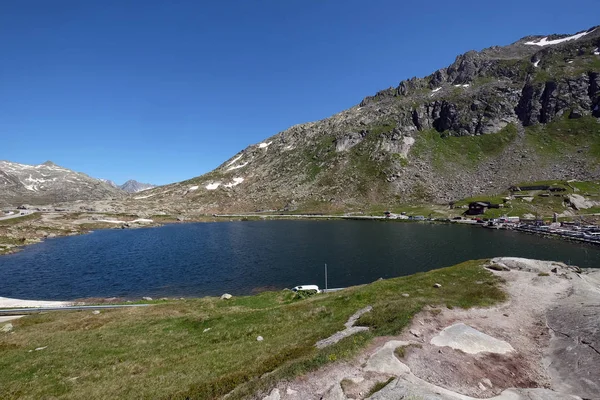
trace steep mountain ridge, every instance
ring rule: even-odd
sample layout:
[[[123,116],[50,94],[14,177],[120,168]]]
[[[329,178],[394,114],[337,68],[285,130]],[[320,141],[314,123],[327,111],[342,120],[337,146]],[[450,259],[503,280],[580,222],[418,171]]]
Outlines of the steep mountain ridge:
[[[205,211],[253,211],[258,209],[327,211],[361,209],[378,205],[423,201],[440,203],[488,192],[499,191],[516,182],[552,179],[598,179],[600,175],[600,80],[600,28],[596,27],[573,35],[528,36],[508,46],[487,48],[479,52],[471,51],[457,57],[454,63],[426,77],[404,80],[398,85],[365,98],[356,106],[323,120],[294,126],[242,151],[211,172],[190,180],[149,190],[130,200],[154,208]]]
[[[0,161],[0,206],[17,206],[23,204],[46,204],[79,200],[122,199],[126,194],[122,191],[100,180],[90,177],[85,174],[73,171],[59,166],[50,161],[37,165],[29,165],[6,161]]]

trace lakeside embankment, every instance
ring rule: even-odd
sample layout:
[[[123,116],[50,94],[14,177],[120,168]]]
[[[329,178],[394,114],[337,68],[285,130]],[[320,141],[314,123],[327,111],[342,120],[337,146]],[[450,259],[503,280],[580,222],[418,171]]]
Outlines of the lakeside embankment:
[[[505,300],[500,279],[481,267],[480,260],[453,267],[405,277],[379,281],[337,292],[304,298],[288,290],[224,299],[214,297],[160,302],[151,307],[102,311],[98,313],[65,311],[32,315],[12,322],[11,333],[0,335],[0,398],[41,398],[55,396],[66,398],[125,398],[129,397],[194,398],[217,398],[229,393],[231,399],[248,398],[271,387],[281,379],[291,378],[355,355],[376,337],[400,332],[417,312],[425,308],[486,306]],[[355,325],[369,328],[320,350],[315,344],[343,329],[350,316],[369,305],[373,310],[359,318]],[[35,386],[30,375],[21,371],[36,370]]]
[[[150,307],[109,310],[64,311],[31,315],[0,326],[0,398],[29,399],[50,397],[99,399],[136,397],[185,398],[273,399],[324,398],[389,399],[409,396],[445,400],[487,398],[499,400],[590,398],[598,389],[598,354],[593,351],[595,340],[590,328],[600,315],[589,306],[599,300],[600,271],[583,271],[560,263],[511,258],[464,262],[456,266],[405,277],[383,280],[333,293],[303,297],[287,290],[240,297],[191,299],[161,302]],[[576,344],[551,331],[582,339]]]

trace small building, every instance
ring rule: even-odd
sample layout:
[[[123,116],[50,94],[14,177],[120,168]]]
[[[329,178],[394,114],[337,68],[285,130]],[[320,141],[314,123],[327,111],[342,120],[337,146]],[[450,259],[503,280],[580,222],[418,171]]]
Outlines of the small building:
[[[479,201],[477,202],[473,202],[469,203],[468,210],[464,213],[467,215],[480,215],[484,214],[486,209],[491,208],[500,208],[500,204],[495,204],[488,202],[483,201]]]
[[[508,189],[512,192],[519,191],[530,191],[545,190],[549,190],[551,186],[547,185],[532,185],[528,186],[512,186]]]

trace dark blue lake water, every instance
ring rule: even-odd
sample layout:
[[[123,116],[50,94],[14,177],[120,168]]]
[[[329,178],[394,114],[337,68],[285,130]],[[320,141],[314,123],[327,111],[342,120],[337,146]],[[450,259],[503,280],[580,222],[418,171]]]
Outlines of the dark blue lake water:
[[[235,295],[248,294],[265,288],[278,289],[303,284],[317,284],[324,287],[324,264],[328,263],[329,287],[343,287],[452,265],[466,260],[499,256],[515,256],[562,261],[583,267],[600,267],[600,248],[514,232],[491,230],[467,226],[365,221],[251,221],[168,225],[160,228],[97,231],[87,235],[53,239],[26,248],[20,253],[0,257],[0,296],[7,297],[41,299],[71,299],[91,297],[190,296],[220,295],[226,291]]]

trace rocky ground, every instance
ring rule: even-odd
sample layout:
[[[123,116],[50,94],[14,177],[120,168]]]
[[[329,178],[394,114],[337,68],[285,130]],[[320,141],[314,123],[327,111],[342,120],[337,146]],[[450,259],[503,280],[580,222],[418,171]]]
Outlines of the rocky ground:
[[[49,238],[82,234],[98,229],[119,229],[157,226],[164,222],[148,218],[143,218],[133,215],[115,215],[108,213],[77,213],[55,212],[35,212],[28,215],[8,220],[0,220],[0,254],[5,254],[17,251],[24,246]]]
[[[349,362],[339,363],[289,382],[282,382],[267,395],[258,396],[264,400],[290,399],[395,399],[464,400],[478,398],[491,398],[499,400],[540,399],[600,399],[600,271],[584,271],[559,263],[513,258],[496,258],[489,264],[495,273],[506,280],[505,288],[511,297],[508,302],[497,307],[484,309],[449,309],[442,311],[426,310],[415,317],[410,328],[397,337],[379,338],[359,356]]]

